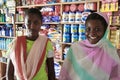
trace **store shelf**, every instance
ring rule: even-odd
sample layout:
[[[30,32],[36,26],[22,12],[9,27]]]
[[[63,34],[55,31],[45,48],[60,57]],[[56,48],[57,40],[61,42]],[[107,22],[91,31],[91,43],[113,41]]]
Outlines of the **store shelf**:
[[[28,8],[37,7],[51,6],[60,6],[60,11],[59,9],[60,15],[59,14],[60,18],[61,16],[60,21],[62,21],[62,16],[63,18],[62,14],[63,16],[64,7],[65,5],[69,5],[74,4],[78,5],[84,3],[82,4],[91,3],[96,3],[97,5],[96,4],[97,8],[96,11],[99,11],[100,5],[99,7],[100,3],[99,5],[100,1],[101,0],[81,0],[83,1],[69,2],[64,2],[49,4],[37,4],[33,5],[19,6],[15,7],[19,9],[20,8],[24,9],[23,10]],[[63,30],[63,25],[66,24],[71,24],[69,25],[74,24],[86,24],[83,22],[45,22],[42,24],[49,24],[53,25],[51,24],[60,25],[61,26],[61,30]],[[61,43],[59,43],[61,46],[61,53],[60,51],[61,55],[63,55],[64,49],[66,46],[71,46],[72,43],[59,42]],[[60,62],[64,62],[64,60],[59,59],[55,59],[55,61]],[[24,22],[15,22],[16,26],[18,24],[19,25],[20,24],[24,24]],[[61,33],[61,37],[62,35],[64,33]],[[62,36],[61,39],[62,41]]]
[[[0,24],[14,24],[11,22],[0,22]]]
[[[9,38],[14,39],[16,37],[4,36],[0,36],[0,38]]]
[[[42,23],[45,24],[62,24],[59,22],[44,22],[46,23]]]
[[[120,28],[120,24],[119,24],[113,23],[115,24],[111,24],[109,25],[115,26],[119,26]]]
[[[7,50],[4,49],[0,49],[0,51],[6,52]]]
[[[67,4],[75,4],[86,3],[95,2],[99,2],[101,0],[83,0],[85,1],[81,1],[71,2],[65,2],[61,3],[66,5]]]
[[[61,42],[61,44],[66,45],[71,45],[73,43],[69,43]]]
[[[24,24],[24,22],[15,22],[15,24]]]
[[[20,6],[15,7],[17,8],[28,8],[37,7],[50,6],[61,5],[61,3],[54,3],[52,4],[38,4],[32,5]]]
[[[46,4],[40,4],[30,5],[20,6],[15,7],[17,8],[26,8],[37,7],[50,6],[60,5],[73,4],[77,4],[84,3],[95,2],[99,2],[101,0],[84,0],[86,1],[82,1],[70,2],[64,2],[58,3]]]
[[[82,22],[61,22],[61,24],[85,24]]]

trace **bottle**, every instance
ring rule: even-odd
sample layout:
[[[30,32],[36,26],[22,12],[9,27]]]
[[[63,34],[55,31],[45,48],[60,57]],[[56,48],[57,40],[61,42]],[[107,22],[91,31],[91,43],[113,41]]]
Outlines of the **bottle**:
[[[9,34],[10,37],[14,36],[13,35],[13,31],[12,27],[10,27]]]
[[[2,28],[1,33],[2,31],[2,36],[5,36],[5,31],[3,27]]]

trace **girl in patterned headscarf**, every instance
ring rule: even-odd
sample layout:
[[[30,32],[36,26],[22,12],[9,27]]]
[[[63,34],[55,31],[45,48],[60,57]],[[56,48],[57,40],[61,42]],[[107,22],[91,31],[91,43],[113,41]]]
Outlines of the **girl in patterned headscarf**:
[[[91,13],[87,18],[86,23],[85,21],[86,29],[86,37],[87,39],[83,41],[80,41],[73,43],[67,53],[67,57],[64,62],[62,67],[60,75],[59,80],[120,80],[120,59],[117,53],[117,51],[115,47],[113,47],[113,46],[110,42],[106,37],[107,37],[108,21],[108,19],[106,15],[102,13]]]

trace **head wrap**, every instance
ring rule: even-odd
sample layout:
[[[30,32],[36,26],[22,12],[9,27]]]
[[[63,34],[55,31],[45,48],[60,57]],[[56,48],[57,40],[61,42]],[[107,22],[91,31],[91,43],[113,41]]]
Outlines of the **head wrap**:
[[[95,12],[104,18],[107,23],[108,25],[109,23],[109,19],[106,13],[99,12]]]
[[[109,19],[106,13],[98,12],[94,12],[96,13],[103,17],[108,25],[109,25]],[[108,38],[109,27],[107,27],[106,31],[103,37],[104,39]]]

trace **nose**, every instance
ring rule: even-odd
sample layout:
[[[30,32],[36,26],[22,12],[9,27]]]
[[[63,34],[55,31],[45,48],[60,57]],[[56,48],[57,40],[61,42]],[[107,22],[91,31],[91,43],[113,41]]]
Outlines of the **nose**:
[[[29,26],[30,29],[33,29],[34,25],[33,21]]]
[[[93,29],[91,29],[90,34],[91,36],[95,36],[96,35],[96,31]]]

